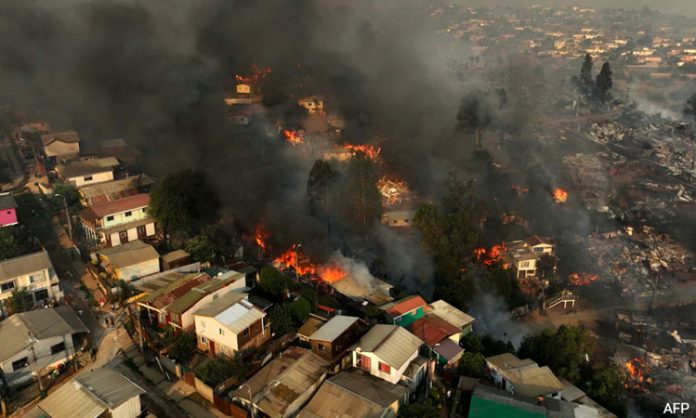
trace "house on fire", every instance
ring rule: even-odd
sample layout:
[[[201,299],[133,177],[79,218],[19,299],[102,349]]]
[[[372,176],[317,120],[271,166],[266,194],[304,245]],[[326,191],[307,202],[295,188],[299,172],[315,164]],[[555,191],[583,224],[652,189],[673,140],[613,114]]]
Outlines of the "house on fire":
[[[309,400],[326,378],[326,361],[309,350],[298,347],[290,347],[269,363],[238,388],[230,393],[231,397],[254,411],[254,415],[261,415],[273,418],[282,418],[295,416],[302,407]]]
[[[270,321],[266,319],[266,312],[254,305],[249,299],[247,293],[237,292],[230,292],[218,298],[193,314],[198,344],[199,349],[212,355],[222,354],[230,356],[239,351],[260,346],[271,339]]]
[[[553,255],[554,251],[554,245],[548,238],[536,236],[532,236],[524,240],[518,240],[505,243],[505,251],[503,255],[503,259],[507,265],[515,269],[517,278],[535,277],[537,273],[537,262],[541,256],[546,254]]]
[[[149,194],[141,193],[117,200],[96,204],[82,211],[80,215],[81,224],[86,236],[102,247],[110,247],[136,240],[147,240],[156,237],[156,220],[148,215],[147,210],[150,200]]]
[[[64,295],[60,287],[58,277],[47,251],[42,251],[5,260],[0,262],[0,302],[3,316],[7,314],[5,303],[15,289],[27,289],[35,305],[39,305],[50,300],[61,301]]]
[[[561,393],[565,386],[553,373],[547,366],[539,367],[537,363],[530,359],[526,359],[522,360],[510,353],[505,353],[499,355],[486,358],[486,367],[489,378],[494,382],[496,386],[510,393],[528,397],[533,397],[546,396],[560,399]]]
[[[61,163],[56,166],[56,172],[60,179],[67,183],[74,185],[76,187],[80,187],[84,185],[92,184],[114,180],[114,172],[116,168],[120,166],[120,162],[114,157],[107,157],[103,158],[83,159]]]
[[[352,355],[353,367],[359,368],[372,375],[391,383],[396,384],[404,380],[411,389],[415,388],[425,375],[426,362],[415,361],[419,358],[419,350],[424,342],[404,328],[396,325],[378,324],[368,331],[352,348]],[[408,370],[412,362],[416,364],[415,370]]]
[[[6,378],[10,385],[16,385],[29,381],[37,373],[43,376],[62,364],[71,360],[76,354],[89,331],[74,311],[68,305],[54,308],[38,309],[13,315],[0,323],[0,357],[0,366]]]

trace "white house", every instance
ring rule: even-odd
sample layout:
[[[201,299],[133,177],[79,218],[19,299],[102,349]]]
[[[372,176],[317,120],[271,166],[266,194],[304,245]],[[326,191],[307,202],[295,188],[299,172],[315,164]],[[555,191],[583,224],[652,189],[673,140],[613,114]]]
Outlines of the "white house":
[[[89,418],[100,417],[123,418],[135,418],[141,416],[142,412],[141,397],[146,391],[123,375],[108,367],[104,367],[99,369],[81,374],[61,386],[38,404],[35,411],[31,411],[30,415],[54,418]]]
[[[410,363],[419,356],[419,348],[423,345],[423,341],[402,327],[395,325],[378,324],[365,334],[353,348],[353,366],[364,370],[372,375],[394,384],[399,383]]]
[[[80,213],[82,227],[87,236],[103,247],[112,247],[136,240],[144,240],[156,236],[156,220],[148,215],[147,211],[150,201],[150,196],[146,193],[140,193],[120,199],[93,205]]]
[[[560,399],[561,393],[565,386],[553,373],[547,366],[539,367],[537,363],[530,359],[526,359],[522,360],[510,353],[505,353],[499,355],[486,358],[487,372],[489,376],[498,387],[510,393],[528,397],[548,396]]]
[[[248,299],[248,294],[239,292],[231,292],[218,298],[202,309],[198,310],[193,314],[199,349],[214,355],[221,353],[227,355],[231,355],[240,350],[257,347],[270,339],[270,323],[266,319],[266,313],[251,303]]]
[[[17,257],[0,262],[0,304],[2,304],[3,315],[6,314],[6,310],[5,303],[15,289],[26,289],[32,297],[36,306],[48,300],[62,300],[63,293],[59,285],[59,279],[54,268],[47,252],[44,250],[38,252]]]
[[[43,375],[48,373],[60,364],[64,364],[75,356],[77,350],[83,339],[89,331],[74,311],[69,306],[62,306],[55,308],[41,309],[15,314],[0,323],[0,363],[3,371],[10,385],[15,385],[29,381],[37,373]]]
[[[114,157],[79,160],[73,161],[56,166],[56,172],[64,181],[78,187],[86,185],[114,180],[114,170],[120,166],[120,162]]]
[[[112,274],[115,279],[130,281],[135,280],[148,275],[160,272],[160,264],[159,255],[153,246],[139,240],[135,240],[119,246],[107,248],[98,252],[98,257],[106,271]]]

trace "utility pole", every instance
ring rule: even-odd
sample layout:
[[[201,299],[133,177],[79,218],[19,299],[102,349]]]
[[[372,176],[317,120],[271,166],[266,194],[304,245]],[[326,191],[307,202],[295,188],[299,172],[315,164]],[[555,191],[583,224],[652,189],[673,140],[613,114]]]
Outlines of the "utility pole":
[[[34,373],[36,373],[39,388],[41,397],[45,396],[44,395],[44,390],[42,381],[40,371],[38,367],[38,360],[35,351],[35,347],[36,339],[32,336],[30,332],[28,332],[29,339],[32,341],[30,348],[32,354],[34,366],[33,365]]]
[[[64,206],[65,211],[67,220],[68,227],[68,231],[71,242],[73,241],[72,229],[71,222],[70,214],[68,209],[67,200],[65,196],[61,194],[55,193],[54,196],[58,196],[63,198]]]

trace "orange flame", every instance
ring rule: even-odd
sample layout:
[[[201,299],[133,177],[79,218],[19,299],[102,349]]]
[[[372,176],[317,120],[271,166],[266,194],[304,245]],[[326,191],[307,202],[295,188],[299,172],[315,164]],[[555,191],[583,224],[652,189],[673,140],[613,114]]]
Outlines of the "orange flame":
[[[404,200],[408,198],[409,190],[405,181],[384,176],[377,181],[377,186],[382,196],[383,206],[396,206],[401,204]]]
[[[494,264],[500,260],[503,255],[507,250],[504,243],[498,245],[494,245],[488,252],[485,248],[478,248],[473,251],[477,261],[489,266]]]
[[[625,368],[627,372],[627,381],[624,386],[628,389],[643,391],[647,390],[643,386],[644,383],[650,383],[652,382],[651,378],[645,376],[649,373],[649,368],[641,358],[635,357],[625,363]]]
[[[299,275],[315,274],[316,270],[316,266],[310,262],[306,257],[300,257],[298,245],[294,243],[290,248],[274,260],[273,264],[282,269],[293,269]]]
[[[355,153],[359,152],[362,153],[372,160],[377,160],[381,151],[380,147],[368,144],[357,145],[351,144],[344,144],[344,148],[352,151]]]
[[[266,231],[262,224],[258,224],[256,227],[255,232],[255,241],[258,246],[265,252],[267,248],[265,241],[270,235],[271,234],[267,231]]]
[[[320,266],[317,271],[320,279],[328,283],[334,283],[343,279],[344,279],[347,273],[344,270],[337,266]]]
[[[553,192],[553,198],[554,202],[559,204],[564,203],[567,201],[568,197],[568,192],[561,188],[555,188]]]
[[[302,132],[303,131],[299,131],[284,129],[283,131],[283,135],[284,135],[287,142],[294,146],[295,145],[303,144],[304,142],[304,136]]]
[[[248,84],[257,82],[273,71],[270,67],[260,68],[254,64],[251,65],[252,73],[250,76],[235,75],[236,82],[237,81]]]
[[[586,286],[591,284],[599,279],[599,275],[595,274],[584,273],[580,273],[572,272],[568,277],[569,283],[572,285],[577,287],[582,286]]]

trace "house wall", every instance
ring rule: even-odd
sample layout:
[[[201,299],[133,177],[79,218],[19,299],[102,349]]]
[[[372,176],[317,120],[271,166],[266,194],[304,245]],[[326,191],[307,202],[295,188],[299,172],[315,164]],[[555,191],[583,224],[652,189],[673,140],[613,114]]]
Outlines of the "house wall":
[[[539,245],[532,246],[530,247],[534,253],[539,255],[546,254],[552,254],[554,249],[553,245],[549,244],[537,244]]]
[[[412,311],[397,318],[394,318],[393,324],[398,325],[403,327],[407,327],[417,320],[424,316],[424,307],[420,307]]]
[[[15,225],[18,223],[17,219],[16,208],[7,208],[9,209],[0,210],[0,226],[8,226]]]
[[[109,181],[114,179],[112,170],[107,172],[97,173],[89,175],[83,176],[68,177],[68,182],[73,184],[76,187],[80,187],[86,185]]]
[[[238,350],[238,339],[237,335],[220,323],[214,318],[194,315],[195,323],[195,331],[197,336],[199,348],[204,351],[210,351],[210,341],[214,341],[215,351],[216,354],[222,352],[226,354],[231,354]],[[222,330],[223,335],[219,331]]]
[[[62,295],[57,286],[59,281],[55,271],[48,268],[13,278],[0,281],[2,285],[12,282],[14,282],[14,289],[26,288],[32,294],[35,304],[41,302],[37,293],[43,290],[48,291],[48,299],[53,299],[60,300]],[[13,289],[9,288],[5,291],[0,290],[0,302],[4,302],[11,297]]]
[[[141,206],[143,207],[134,208],[127,211],[118,212],[105,217],[102,220],[102,228],[109,228],[137,221],[144,219],[148,217],[147,212],[147,206]],[[125,215],[130,211],[130,216]]]
[[[33,354],[29,347],[22,351],[3,361],[1,367],[7,378],[10,385],[16,385],[30,380],[32,376],[32,372],[36,369],[43,375],[50,371],[59,364],[64,363],[73,357],[75,350],[72,340],[72,334],[68,333],[63,336],[59,336],[40,340],[33,345],[34,350]],[[28,366],[17,370],[13,370],[12,363],[25,357],[28,359]],[[65,343],[65,350],[51,355],[51,347],[61,343]]]
[[[120,268],[114,269],[114,273],[115,277],[122,280],[131,281],[147,275],[157,273],[160,271],[159,258],[154,258],[154,259],[145,261],[137,264]]]
[[[245,287],[245,278],[243,277],[238,280],[222,288],[217,291],[205,296],[185,312],[181,315],[181,319],[179,325],[185,330],[190,330],[194,328],[194,313],[219,297],[224,295],[236,289],[240,289]]]
[[[141,405],[140,396],[134,396],[117,407],[110,411],[111,418],[135,418],[141,415]]]
[[[368,372],[372,375],[380,378],[393,384],[396,384],[400,381],[403,374],[410,364],[418,355],[417,349],[409,358],[399,370],[391,366],[390,373],[382,372],[379,368],[379,363],[383,361],[378,356],[371,352],[353,352],[353,367],[360,368]],[[370,358],[370,370],[367,370],[361,366],[359,359],[360,356],[365,356]]]
[[[311,350],[317,355],[330,362],[331,362],[338,358],[357,338],[357,322],[356,322],[335,339],[331,342],[315,340],[310,340]],[[321,346],[325,347],[323,351],[318,348]]]
[[[120,238],[119,232],[112,233],[107,237],[103,232],[99,232],[99,243],[107,247],[111,247],[120,245],[127,242],[122,242]],[[128,238],[128,242],[130,242],[139,239],[137,235],[137,226],[132,228],[124,228],[123,231],[127,231]],[[155,235],[155,230],[156,230],[154,221],[145,225],[146,236],[150,237]]]

